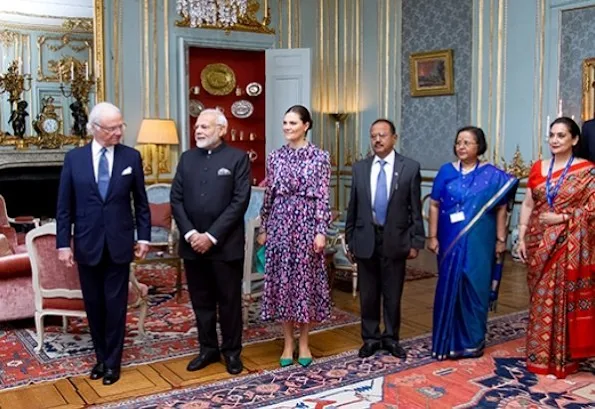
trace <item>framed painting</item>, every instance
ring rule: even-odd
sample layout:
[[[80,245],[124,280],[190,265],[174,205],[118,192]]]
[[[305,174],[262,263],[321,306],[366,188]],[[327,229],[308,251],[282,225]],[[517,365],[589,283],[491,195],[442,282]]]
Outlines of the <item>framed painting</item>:
[[[436,51],[412,53],[410,56],[410,82],[411,96],[417,97],[428,96],[450,95],[454,94],[453,55],[453,49],[446,49]]]

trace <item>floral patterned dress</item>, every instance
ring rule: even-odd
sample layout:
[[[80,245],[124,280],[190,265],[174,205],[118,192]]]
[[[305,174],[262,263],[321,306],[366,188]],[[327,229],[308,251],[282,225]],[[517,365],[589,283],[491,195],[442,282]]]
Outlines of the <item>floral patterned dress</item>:
[[[310,143],[298,149],[285,146],[271,153],[267,160],[265,197],[261,211],[261,225],[267,234],[265,264],[265,282],[261,314],[263,320],[291,321],[300,323],[319,322],[328,318],[330,314],[330,296],[324,254],[314,252],[314,238],[319,233],[325,235],[331,220],[329,200],[330,167],[329,154]]]

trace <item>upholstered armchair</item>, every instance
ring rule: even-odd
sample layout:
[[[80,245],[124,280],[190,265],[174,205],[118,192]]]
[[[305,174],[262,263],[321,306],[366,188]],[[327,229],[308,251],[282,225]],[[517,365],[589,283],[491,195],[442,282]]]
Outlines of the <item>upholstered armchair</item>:
[[[39,227],[40,223],[39,219],[32,216],[24,216],[12,217],[8,216],[5,199],[1,194],[0,196],[0,227],[22,226]],[[17,240],[18,244],[24,244],[24,233],[19,232],[17,235]]]
[[[251,303],[258,299],[262,294],[264,286],[264,273],[257,271],[255,267],[256,253],[261,246],[255,241],[260,227],[260,219],[259,215],[263,202],[265,189],[262,187],[252,187],[250,200],[248,208],[244,216],[246,235],[246,239],[243,276],[242,289],[244,326],[248,324],[248,314]]]
[[[63,316],[63,331],[67,328],[67,317],[86,317],[77,266],[67,267],[58,260],[58,251],[56,247],[56,225],[50,222],[41,227],[35,228],[26,234],[26,246],[30,257],[32,274],[32,287],[34,295],[34,313],[38,344],[35,350],[40,351],[43,347],[44,327],[43,320],[46,315]],[[130,276],[128,306],[138,306],[140,310],[138,326],[139,334],[144,336],[144,322],[147,312],[148,286],[137,281],[135,276],[131,272]]]
[[[169,254],[174,254],[177,250],[179,235],[172,214],[170,202],[170,198],[171,184],[161,183],[157,183],[146,187],[146,190],[151,213],[151,247],[154,247],[166,249]]]
[[[13,228],[2,226],[0,229],[0,321],[8,321],[33,317],[35,312],[34,303],[34,296],[32,286],[31,269],[30,260],[25,248],[17,243],[17,234]]]

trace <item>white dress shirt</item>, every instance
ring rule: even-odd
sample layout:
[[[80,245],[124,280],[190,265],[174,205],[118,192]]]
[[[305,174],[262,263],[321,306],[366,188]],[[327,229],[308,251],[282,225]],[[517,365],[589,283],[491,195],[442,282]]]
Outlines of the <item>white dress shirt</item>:
[[[386,163],[385,162],[384,168],[386,179],[387,194],[387,198],[390,198],[390,192],[393,174],[394,173],[395,151],[393,150],[383,159]],[[372,208],[374,208],[374,204],[376,192],[378,176],[381,168],[380,161],[382,159],[375,155],[373,162],[370,175],[370,179]]]
[[[103,147],[94,139],[93,139],[91,147],[92,151],[93,165],[95,181],[98,182],[98,170],[99,162],[101,155],[101,151]],[[109,146],[111,147],[106,147],[106,159],[107,159],[110,178],[111,178],[113,166],[114,158],[114,146]]]
[[[99,162],[101,155],[101,151],[103,146],[98,143],[94,138],[91,143],[93,166],[95,181],[98,182],[98,172]],[[108,168],[110,177],[111,178],[114,160],[114,146],[106,147],[106,153],[105,153],[108,164]],[[138,240],[138,243],[149,244],[149,241],[143,240]],[[61,248],[58,250],[71,250],[67,247],[65,248]]]

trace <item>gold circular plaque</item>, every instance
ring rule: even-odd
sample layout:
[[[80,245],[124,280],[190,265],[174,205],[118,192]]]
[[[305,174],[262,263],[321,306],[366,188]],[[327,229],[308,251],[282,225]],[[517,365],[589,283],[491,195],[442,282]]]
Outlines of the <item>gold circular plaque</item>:
[[[201,83],[203,88],[212,95],[216,95],[218,96],[230,94],[236,87],[236,79],[233,70],[225,64],[221,63],[207,65],[201,72]]]

